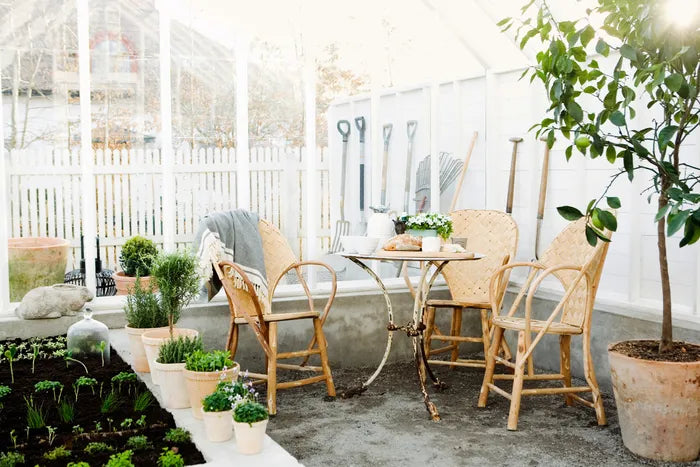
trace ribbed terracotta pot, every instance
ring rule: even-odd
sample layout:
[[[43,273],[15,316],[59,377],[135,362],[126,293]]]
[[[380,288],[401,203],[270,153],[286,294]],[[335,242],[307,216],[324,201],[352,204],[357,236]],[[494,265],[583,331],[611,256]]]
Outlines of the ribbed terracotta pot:
[[[125,327],[129,340],[129,346],[132,359],[132,366],[136,372],[150,372],[150,367],[148,363],[142,338],[142,334],[149,331],[167,329],[169,327],[151,328],[133,328],[127,325]]]
[[[665,362],[645,360],[631,357],[612,350],[613,344],[608,350],[614,392],[623,442],[628,449],[639,456],[662,461],[685,462],[696,460],[700,455],[700,362]]]
[[[206,372],[197,372],[184,369],[183,371],[185,378],[193,415],[197,419],[202,419],[202,399],[215,391],[218,383],[222,381],[234,381],[238,376],[240,367],[238,363],[234,363],[234,366],[224,371]]]
[[[158,356],[160,346],[171,337],[168,326],[165,328],[160,328],[145,332],[141,336],[149,368],[152,374],[151,377],[154,384],[160,384],[159,372],[154,372],[154,368],[152,364]],[[195,337],[199,335],[198,330],[182,328],[175,328],[173,331],[173,337],[176,338],[180,336],[189,337]]]
[[[233,436],[233,417],[232,419],[233,410],[217,412],[207,412],[202,409],[202,414],[204,422],[207,439],[211,442],[222,442],[230,440]]]
[[[127,276],[123,271],[119,271],[114,273],[112,277],[114,279],[117,292],[116,295],[126,295],[130,294],[136,283],[137,277]],[[144,276],[140,278],[140,283],[142,288],[148,289],[151,282],[151,276]],[[153,290],[156,290],[155,286]]]
[[[19,302],[27,292],[37,287],[64,283],[70,245],[66,239],[47,237],[18,237],[8,239],[9,290],[11,302]]]
[[[234,430],[235,432],[237,449],[241,454],[250,455],[257,454],[262,451],[268,419],[250,424],[233,421]]]
[[[179,363],[165,364],[159,363],[156,358],[152,363],[154,374],[159,374],[161,397],[166,408],[175,409],[190,408],[190,402],[185,379],[183,372],[186,363]]]

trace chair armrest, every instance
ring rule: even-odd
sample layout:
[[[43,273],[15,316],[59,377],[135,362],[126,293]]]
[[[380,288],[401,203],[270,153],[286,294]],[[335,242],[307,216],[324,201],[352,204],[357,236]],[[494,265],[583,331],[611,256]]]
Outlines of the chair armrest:
[[[318,266],[327,269],[331,275],[331,289],[330,294],[320,318],[322,323],[324,323],[336,295],[337,289],[337,277],[335,272],[327,263],[316,261],[300,261],[291,264],[283,270],[272,286],[269,293],[269,297],[271,301],[278,284],[283,277],[294,268],[305,292],[309,305],[309,310],[314,311],[313,296],[309,288],[300,271],[300,268],[306,266]]]
[[[499,316],[503,295],[501,291],[505,292],[505,281],[503,280],[506,273],[510,274],[510,270],[520,267],[526,267],[531,269],[531,273],[529,274],[527,279],[507,316],[512,316],[517,308],[524,295],[527,288],[538,270],[546,269],[542,264],[534,262],[516,262],[503,265],[492,274],[489,286],[489,296],[493,316]]]

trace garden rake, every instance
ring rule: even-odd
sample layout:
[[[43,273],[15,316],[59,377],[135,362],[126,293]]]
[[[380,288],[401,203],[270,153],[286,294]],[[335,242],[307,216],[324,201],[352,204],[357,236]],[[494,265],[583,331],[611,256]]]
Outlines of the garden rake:
[[[335,232],[331,246],[330,253],[337,253],[341,247],[341,237],[346,236],[350,234],[350,223],[345,219],[344,206],[346,175],[347,156],[350,131],[351,126],[349,120],[339,120],[337,123],[337,128],[342,137],[341,185],[340,190],[340,200],[339,204],[340,210],[340,219],[336,221]]]

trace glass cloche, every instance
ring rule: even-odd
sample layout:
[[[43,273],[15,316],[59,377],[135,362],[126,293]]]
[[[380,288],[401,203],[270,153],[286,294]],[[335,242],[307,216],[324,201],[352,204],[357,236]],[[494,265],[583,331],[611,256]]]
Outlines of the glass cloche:
[[[83,319],[70,326],[67,332],[67,350],[73,358],[80,360],[87,358],[100,358],[102,353],[101,361],[103,365],[109,364],[110,360],[109,328],[104,324],[92,318],[92,309],[86,308],[83,315]]]

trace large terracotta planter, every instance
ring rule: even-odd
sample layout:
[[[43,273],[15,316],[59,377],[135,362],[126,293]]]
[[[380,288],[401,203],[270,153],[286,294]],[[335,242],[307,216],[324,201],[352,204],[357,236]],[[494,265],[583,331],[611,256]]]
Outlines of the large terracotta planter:
[[[190,401],[185,379],[183,372],[186,363],[179,363],[165,364],[159,363],[156,358],[152,363],[154,373],[159,375],[161,395],[166,408],[175,409],[190,408]]]
[[[700,361],[688,363],[651,361],[626,356],[609,348],[608,352],[614,392],[623,442],[628,449],[639,456],[663,461],[688,462],[697,459],[700,454]]]
[[[268,419],[250,424],[233,421],[236,438],[236,443],[239,453],[247,455],[259,454],[262,451]]]
[[[115,282],[115,287],[117,291],[116,295],[126,295],[130,294],[136,283],[137,277],[126,276],[122,270],[113,274],[113,278]],[[140,278],[140,283],[142,288],[148,289],[149,285],[151,282],[151,276],[144,276]]]
[[[232,419],[233,410],[218,412],[207,412],[202,410],[203,417],[207,439],[211,442],[222,442],[227,441],[232,438],[233,434],[233,417]]]
[[[169,327],[164,328],[159,328],[149,331],[143,333],[141,337],[145,351],[147,363],[152,374],[151,377],[154,384],[160,384],[160,375],[158,372],[154,372],[153,362],[158,356],[160,347],[166,340],[170,339]],[[199,333],[197,330],[182,328],[175,328],[172,336],[176,338],[180,336],[189,337],[197,337]]]
[[[19,302],[27,292],[37,287],[63,283],[67,265],[70,243],[65,239],[46,237],[21,237],[8,239],[9,265],[9,279],[10,301]]]
[[[126,324],[125,329],[129,339],[129,346],[132,359],[132,366],[136,372],[150,372],[150,367],[148,363],[142,338],[142,334],[149,331],[167,329],[169,327],[151,328],[133,328],[127,325]]]
[[[206,372],[197,372],[184,369],[183,371],[185,378],[193,415],[197,419],[202,419],[202,399],[215,391],[218,383],[222,381],[234,381],[238,376],[240,367],[238,363],[234,363],[234,366],[224,371]]]

